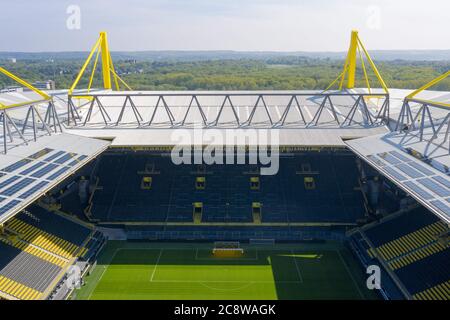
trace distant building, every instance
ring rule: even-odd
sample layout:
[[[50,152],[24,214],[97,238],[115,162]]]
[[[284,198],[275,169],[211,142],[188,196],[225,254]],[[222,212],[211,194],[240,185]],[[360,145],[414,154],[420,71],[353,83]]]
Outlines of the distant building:
[[[17,59],[15,58],[9,58],[8,60],[10,61],[8,62],[15,63],[17,62]]]
[[[32,86],[40,90],[55,90],[55,82],[52,80],[48,80],[46,81],[37,81],[33,83],[31,83]],[[13,86],[7,86],[1,89],[0,88],[0,93],[11,92],[22,92],[31,91],[31,90],[25,87],[15,85]]]
[[[37,81],[31,84],[36,88],[42,90],[55,90],[55,82],[52,80],[47,80],[45,81]],[[24,89],[27,91],[29,91],[29,89]]]
[[[23,87],[19,86],[7,86],[4,88],[0,89],[0,93],[15,92],[23,92]]]

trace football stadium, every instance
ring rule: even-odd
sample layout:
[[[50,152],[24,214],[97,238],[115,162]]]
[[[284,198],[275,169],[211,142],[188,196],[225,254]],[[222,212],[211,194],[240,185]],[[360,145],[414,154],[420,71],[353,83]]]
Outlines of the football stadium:
[[[26,90],[0,92],[0,299],[15,300],[323,300],[450,300],[450,259],[449,236],[450,206],[450,92],[434,91],[434,86],[449,76],[450,71],[414,90],[389,88],[357,31],[352,31],[345,63],[334,81],[321,91],[135,91],[116,73],[109,49],[106,31],[101,33],[70,88],[63,90],[41,90],[0,66],[0,75],[14,80]],[[93,78],[102,79],[102,88],[91,88]],[[79,80],[88,78],[89,87],[81,89]],[[365,88],[355,87],[356,79],[364,79]]]

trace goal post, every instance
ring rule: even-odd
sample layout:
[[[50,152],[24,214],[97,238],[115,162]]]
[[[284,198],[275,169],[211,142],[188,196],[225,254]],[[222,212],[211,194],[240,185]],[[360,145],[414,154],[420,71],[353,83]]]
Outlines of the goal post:
[[[214,242],[214,247],[212,251],[214,257],[239,257],[243,256],[244,252],[244,251],[240,246],[240,242],[236,241],[216,241],[218,242]]]

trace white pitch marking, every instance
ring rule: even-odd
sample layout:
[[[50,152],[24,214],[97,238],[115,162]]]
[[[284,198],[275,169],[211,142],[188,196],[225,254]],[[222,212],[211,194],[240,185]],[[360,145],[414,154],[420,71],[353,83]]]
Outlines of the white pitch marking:
[[[153,282],[153,279],[158,265],[163,252],[163,249],[160,249],[160,252],[158,257],[154,268],[151,276],[150,282]]]

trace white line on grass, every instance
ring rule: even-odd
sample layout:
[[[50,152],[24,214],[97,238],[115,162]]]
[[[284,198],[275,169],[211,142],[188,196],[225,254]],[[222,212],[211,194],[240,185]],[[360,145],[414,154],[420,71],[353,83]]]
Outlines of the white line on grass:
[[[247,280],[180,280],[176,279],[178,280],[154,280],[151,282],[162,283],[250,283],[260,284],[267,283],[301,283],[303,282],[297,281],[285,281],[265,280],[261,280],[257,281]]]
[[[200,260],[198,257],[198,248],[196,248],[196,249],[195,253],[196,251],[195,256],[195,260]]]
[[[337,253],[347,272],[352,280],[352,281],[358,292],[361,298],[364,299],[364,296],[361,291],[353,276],[346,263],[339,250],[336,250]]]
[[[300,269],[297,262],[294,251],[292,250],[291,249],[291,253],[293,256],[294,262],[297,272],[298,275],[301,283],[303,283],[303,278],[301,274]]]
[[[153,282],[153,279],[158,265],[163,252],[163,249],[160,249],[160,252],[155,265],[151,276],[150,282]]]
[[[209,286],[202,282],[200,282],[200,284],[208,289],[214,290],[217,291],[227,291],[225,292],[234,291],[239,291],[248,287],[254,284],[254,282],[249,282],[244,284],[244,285],[237,288],[226,288],[228,289],[222,288],[217,288],[210,286]]]
[[[99,278],[96,280],[95,284],[88,297],[88,300],[90,300],[95,290],[101,281],[106,271],[112,263],[117,254],[122,248],[116,248],[113,254],[112,255],[110,260],[106,265],[102,266],[103,268],[102,272]]]
[[[101,281],[109,265],[105,265],[107,266],[103,266],[103,270],[99,278],[94,285],[94,286],[91,291],[89,295],[87,300],[91,300],[91,298],[94,292],[98,285]]]

